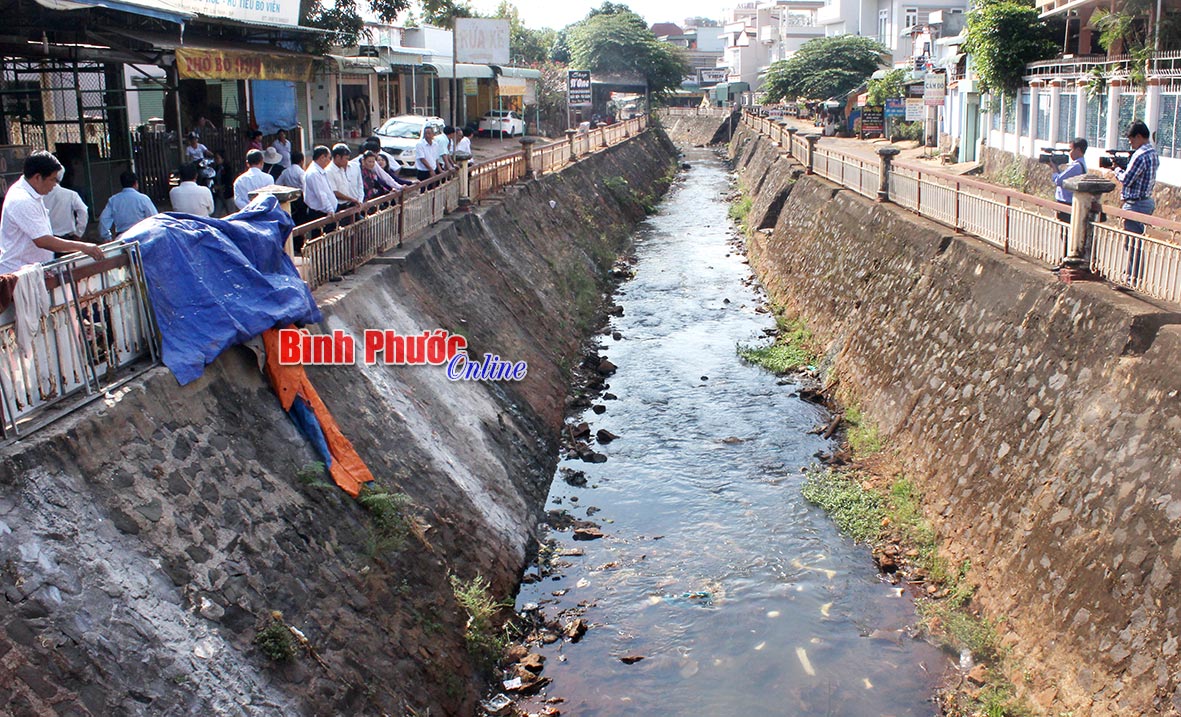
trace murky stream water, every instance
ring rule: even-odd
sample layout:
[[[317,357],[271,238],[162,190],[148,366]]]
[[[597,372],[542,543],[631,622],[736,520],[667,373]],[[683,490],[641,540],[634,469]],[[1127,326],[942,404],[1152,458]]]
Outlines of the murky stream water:
[[[806,432],[827,420],[823,410],[792,396],[795,387],[737,359],[734,345],[758,341],[773,319],[754,311],[760,299],[744,282],[751,270],[728,243],[727,170],[709,151],[695,150],[688,158],[693,166],[636,236],[636,277],[622,286],[617,300],[625,314],[612,322],[622,340],[604,339],[603,354],[618,366],[602,416],[588,410],[583,419],[622,437],[596,449],[610,457],[605,464],[564,461],[563,466],[586,472],[589,484],[575,488],[556,477],[548,505],[600,523],[605,539],[575,543],[569,531],[552,533],[561,548],[583,550],[558,577],[523,586],[517,606],[535,603],[551,618],[584,602],[590,630],[576,645],[563,641],[536,649],[548,658],[543,674],[553,680],[546,695],[566,698],[557,708],[573,716],[933,715],[929,695],[945,659],[929,645],[908,638],[902,628],[914,621],[913,607],[898,589],[880,581],[866,549],[840,536],[827,517],[800,497],[801,471],[828,442]],[[625,655],[645,658],[631,665],[619,660]]]

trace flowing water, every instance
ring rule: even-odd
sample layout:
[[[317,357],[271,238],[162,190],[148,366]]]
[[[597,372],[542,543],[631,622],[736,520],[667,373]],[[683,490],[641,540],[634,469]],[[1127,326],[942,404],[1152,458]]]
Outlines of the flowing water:
[[[605,464],[565,461],[562,466],[585,472],[589,484],[576,488],[555,477],[548,506],[600,524],[606,538],[588,542],[573,542],[570,530],[551,533],[559,548],[584,554],[566,557],[561,576],[523,585],[517,608],[535,602],[548,617],[568,620],[574,609],[591,627],[579,643],[563,641],[534,648],[547,658],[543,675],[554,680],[544,695],[566,698],[557,708],[572,716],[931,715],[930,693],[945,660],[934,648],[906,636],[905,627],[914,622],[913,606],[900,589],[880,580],[867,550],[842,537],[824,514],[800,497],[801,469],[832,444],[807,431],[827,422],[825,411],[794,396],[797,387],[737,358],[735,344],[758,342],[774,320],[754,310],[761,300],[742,255],[729,242],[732,232],[724,196],[730,188],[726,167],[708,151],[696,150],[688,157],[693,165],[636,235],[636,277],[622,285],[616,300],[625,312],[611,323],[621,340],[604,337],[603,354],[620,367],[607,390],[618,396],[601,416],[589,411],[581,419],[622,437],[596,449],[610,457]],[[643,657],[627,665],[619,657]]]

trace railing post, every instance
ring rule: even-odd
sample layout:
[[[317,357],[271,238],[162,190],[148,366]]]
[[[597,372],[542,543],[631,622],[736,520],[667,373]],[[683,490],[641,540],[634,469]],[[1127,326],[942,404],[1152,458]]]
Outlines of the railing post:
[[[889,202],[889,179],[893,158],[900,153],[899,149],[891,147],[884,147],[876,150],[880,158],[879,171],[879,184],[877,194],[877,202]]]
[[[521,144],[524,156],[524,179],[529,179],[534,178],[533,146],[537,141],[536,137],[528,136],[520,139],[519,142]]]
[[[600,134],[600,148],[607,148],[608,146],[606,135],[606,123],[600,122],[598,126],[598,130]]]
[[[282,210],[291,216],[292,212],[292,203],[303,195],[301,190],[276,184],[272,184],[253,191],[248,194],[251,202],[260,195],[270,194],[276,198]],[[285,239],[285,251],[294,261],[293,231]]]
[[[806,174],[811,175],[814,173],[814,167],[815,147],[817,142],[820,138],[820,135],[816,134],[809,134],[804,136],[808,144],[806,167]]]
[[[1060,280],[1066,283],[1083,280],[1092,280],[1096,278],[1090,270],[1090,264],[1088,240],[1091,234],[1095,215],[1094,209],[1102,195],[1115,190],[1115,183],[1110,181],[1084,175],[1066,180],[1062,186],[1073,193],[1070,228],[1068,234],[1067,255],[1062,259],[1059,275]]]
[[[573,162],[577,161],[577,153],[575,147],[574,140],[578,130],[568,129],[565,132],[569,147],[569,161]]]
[[[458,206],[460,210],[467,212],[471,212],[470,173],[470,162],[472,155],[466,152],[454,152],[453,159],[458,162],[459,190]],[[526,166],[528,169],[528,159],[529,155],[527,152],[526,157]],[[401,215],[399,219],[401,227]]]
[[[795,127],[788,127],[786,130],[789,135],[789,138],[787,146],[787,156],[792,158],[793,154],[794,137],[799,130]]]

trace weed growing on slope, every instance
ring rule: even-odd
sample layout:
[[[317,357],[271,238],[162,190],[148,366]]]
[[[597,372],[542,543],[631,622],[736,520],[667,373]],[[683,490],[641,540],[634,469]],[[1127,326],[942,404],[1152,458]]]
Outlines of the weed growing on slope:
[[[452,574],[450,581],[456,600],[468,615],[465,633],[465,638],[469,652],[485,667],[492,667],[506,648],[508,641],[507,637],[496,629],[495,617],[497,612],[508,605],[496,601],[490,592],[490,581],[478,575],[469,581],[462,580]]]
[[[876,426],[865,417],[857,406],[849,406],[844,413],[844,421],[848,424],[847,439],[850,447],[857,458],[865,458],[882,450],[882,441]]]
[[[259,630],[254,641],[262,653],[275,662],[284,662],[293,659],[296,654],[296,644],[290,630],[282,619],[281,614],[273,613],[266,626]]]
[[[371,523],[368,549],[371,555],[376,556],[387,552],[401,550],[411,532],[411,518],[408,509],[411,504],[410,497],[402,493],[390,493],[370,483],[357,498],[358,503],[370,513]]]
[[[740,344],[736,347],[738,354],[744,360],[762,367],[777,374],[786,374],[813,365],[817,362],[817,356],[811,347],[813,340],[812,334],[801,319],[787,319],[780,314],[776,317],[779,333],[775,342],[768,346],[756,347]]]
[[[876,492],[866,488],[858,481],[855,473],[840,473],[829,470],[809,472],[801,489],[804,498],[827,512],[839,529],[857,542],[866,542],[876,539],[881,533],[883,520],[886,514],[885,500]]]

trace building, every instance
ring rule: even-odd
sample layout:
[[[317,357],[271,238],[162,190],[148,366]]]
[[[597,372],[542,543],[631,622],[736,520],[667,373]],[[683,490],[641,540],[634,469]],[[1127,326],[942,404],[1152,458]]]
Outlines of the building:
[[[966,13],[967,2],[950,2],[946,0],[877,0],[871,3],[860,0],[826,0],[817,13],[817,22],[823,28],[825,37],[851,34],[871,37],[889,49],[895,66],[906,66],[913,57],[912,34],[914,28],[928,24],[931,13],[940,12],[945,16]]]
[[[825,0],[772,0],[768,2],[739,4],[730,10],[723,25],[721,37],[725,44],[719,66],[728,69],[727,81],[731,83],[746,83],[757,92],[768,68],[772,63],[789,58],[809,40],[824,36],[824,29],[819,25],[817,15]]]
[[[994,98],[987,104],[984,134],[986,147],[1034,159],[1043,147],[1064,143],[1077,136],[1086,138],[1090,148],[1086,157],[1090,167],[1098,167],[1098,159],[1109,149],[1127,149],[1126,130],[1134,120],[1147,123],[1161,159],[1158,182],[1181,187],[1181,139],[1178,132],[1178,109],[1181,104],[1181,60],[1176,52],[1159,52],[1144,65],[1137,63],[1117,45],[1111,54],[1104,54],[1088,21],[1097,8],[1110,8],[1112,3],[1087,0],[1066,3],[1059,0],[1040,0],[1038,6],[1043,17],[1065,17],[1069,23],[1061,57],[1027,65],[1024,86],[1013,98]]]

